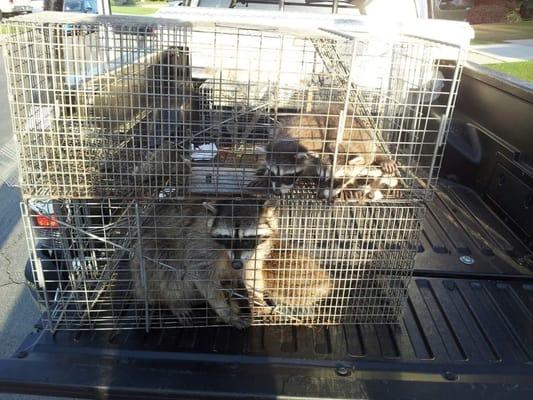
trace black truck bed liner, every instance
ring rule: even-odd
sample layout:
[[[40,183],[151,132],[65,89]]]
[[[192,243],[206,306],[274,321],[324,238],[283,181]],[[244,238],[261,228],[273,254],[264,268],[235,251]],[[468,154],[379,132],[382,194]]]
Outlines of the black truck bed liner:
[[[403,318],[398,325],[335,326],[311,328],[299,327],[255,327],[243,332],[230,328],[188,329],[145,332],[133,331],[59,332],[55,335],[36,332],[29,336],[12,359],[0,361],[0,389],[7,391],[88,397],[157,398],[183,397],[188,398],[220,397],[231,398],[340,398],[405,399],[494,398],[533,399],[533,276],[531,272],[531,254],[470,189],[444,182],[428,211],[415,272]],[[459,258],[466,254],[475,260],[471,265],[464,264]]]

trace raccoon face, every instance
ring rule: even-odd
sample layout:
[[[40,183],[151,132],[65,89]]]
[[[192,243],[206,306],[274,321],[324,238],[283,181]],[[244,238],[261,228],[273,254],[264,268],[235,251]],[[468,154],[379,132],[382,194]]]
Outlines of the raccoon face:
[[[266,156],[266,160],[265,167],[274,175],[280,176],[289,175],[295,175],[302,173],[308,164],[309,156],[307,150],[296,141],[291,139],[292,140],[278,140],[269,144],[265,150]]]
[[[293,174],[289,175],[283,175],[279,176],[274,174],[269,170],[265,168],[261,172],[262,175],[266,180],[274,193],[281,194],[286,194],[290,192],[295,185],[300,175]]]
[[[266,242],[273,235],[276,228],[275,209],[271,203],[255,199],[247,200],[232,200],[215,203],[205,203],[206,208],[214,215],[210,230],[211,237],[226,251],[232,267],[237,270],[242,269],[247,262],[257,258],[256,251],[260,245]]]
[[[313,164],[313,156],[302,146],[296,140],[279,140],[269,144],[264,150],[265,154],[264,176],[268,178],[275,193],[287,194],[295,185],[297,180],[305,174],[309,170],[309,166]]]

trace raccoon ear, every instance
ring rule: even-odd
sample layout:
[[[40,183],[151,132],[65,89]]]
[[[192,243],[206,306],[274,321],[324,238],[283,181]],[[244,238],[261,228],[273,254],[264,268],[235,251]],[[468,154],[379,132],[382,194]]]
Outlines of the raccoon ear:
[[[309,156],[307,157],[312,157],[316,159],[320,159],[321,157],[321,153],[313,151],[307,151],[307,153],[305,153]]]
[[[304,160],[308,158],[309,156],[308,152],[300,152],[296,153],[295,156],[294,156],[296,160]]]
[[[259,145],[255,146],[255,152],[258,154],[267,154],[268,152],[267,147],[264,145]]]
[[[274,201],[270,199],[264,201],[263,207],[265,211],[265,215],[268,217],[272,217],[275,215],[276,209],[276,205],[275,201]]]
[[[215,215],[218,213],[218,210],[216,206],[213,202],[204,202],[202,203],[206,210],[212,214]]]
[[[350,165],[364,165],[365,163],[365,159],[363,156],[359,155],[357,155],[349,160],[348,163]]]

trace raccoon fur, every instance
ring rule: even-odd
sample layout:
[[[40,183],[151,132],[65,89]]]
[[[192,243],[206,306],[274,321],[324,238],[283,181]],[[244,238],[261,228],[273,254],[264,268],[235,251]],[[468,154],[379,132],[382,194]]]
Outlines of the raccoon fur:
[[[148,151],[144,159],[134,167],[129,176],[130,183],[134,188],[136,195],[144,196],[148,195],[157,197],[159,191],[166,187],[177,191],[181,193],[188,187],[191,173],[191,160],[185,150],[181,148],[172,140],[165,139],[157,148]]]
[[[213,216],[209,229],[211,237],[223,250],[232,268],[241,272],[242,279],[252,305],[266,307],[264,298],[265,284],[262,265],[269,255],[272,243],[271,239],[276,233],[278,229],[278,220],[275,206],[272,202],[254,199],[245,199],[243,200],[229,200],[221,202],[215,205],[211,204],[207,205]]]
[[[193,322],[192,318],[193,307],[197,304],[206,301],[222,321],[237,328],[243,328],[249,325],[249,320],[239,314],[240,306],[236,300],[228,297],[224,288],[237,289],[241,283],[246,289],[248,300],[263,302],[264,281],[262,276],[261,263],[270,251],[270,242],[268,236],[274,227],[269,217],[270,207],[257,200],[237,200],[215,203],[207,203],[192,206],[164,205],[156,206],[154,216],[143,224],[142,233],[142,242],[136,244],[131,265],[132,277],[137,298],[142,299],[148,298],[149,303],[163,303],[169,308],[183,325],[189,325]],[[144,278],[140,266],[144,264]],[[141,282],[146,282],[146,288]]]
[[[385,198],[387,192],[397,187],[399,182],[397,177],[389,175],[385,175],[380,177],[361,178],[356,181],[354,185],[357,188],[353,191],[355,194],[355,198],[359,200],[360,203],[373,202],[377,202]]]
[[[289,192],[300,177],[318,177],[320,184],[322,197],[329,198],[337,196],[345,187],[353,183],[366,167],[373,165],[380,166],[385,174],[393,174],[396,170],[396,163],[388,156],[378,154],[378,144],[371,131],[360,118],[350,116],[351,112],[346,116],[342,141],[337,144],[337,132],[341,110],[341,106],[333,106],[329,108],[315,108],[310,115],[294,116],[289,116],[278,119],[280,126],[274,130],[272,141],[263,149],[265,153],[265,164],[259,168],[267,178],[271,180],[273,191],[283,194]],[[336,152],[337,158],[333,157]]]
[[[281,313],[296,315],[311,316],[316,313],[316,307],[320,301],[328,297],[333,289],[333,282],[329,275],[318,262],[304,251],[298,250],[284,249],[279,240],[275,240],[269,258],[263,262],[263,271],[268,297],[278,309],[285,310]]]

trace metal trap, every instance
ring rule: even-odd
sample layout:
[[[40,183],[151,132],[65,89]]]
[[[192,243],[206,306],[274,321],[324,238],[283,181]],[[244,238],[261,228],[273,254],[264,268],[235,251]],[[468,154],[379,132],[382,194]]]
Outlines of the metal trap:
[[[180,21],[80,15],[44,13],[13,18],[8,23],[4,50],[9,82],[10,103],[20,159],[20,184],[34,275],[52,329],[140,328],[221,325],[296,324],[383,323],[397,320],[406,296],[425,201],[431,198],[466,50],[464,46],[400,32],[380,32],[312,22],[291,25],[289,15],[275,22],[241,25],[221,13],[216,21],[197,18],[190,9]],[[46,242],[57,263],[54,272],[45,269],[35,248],[40,241]],[[37,214],[54,221],[47,226],[34,226]]]

